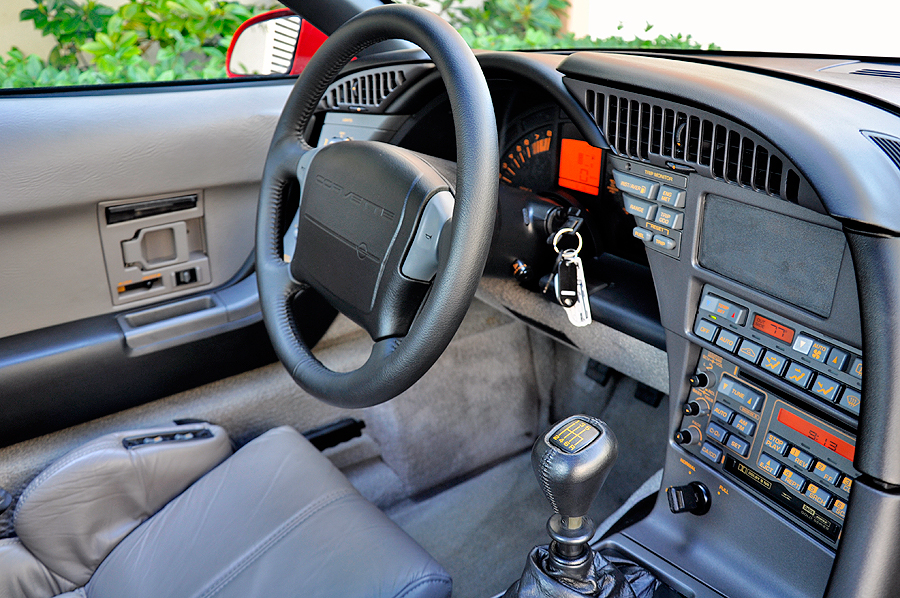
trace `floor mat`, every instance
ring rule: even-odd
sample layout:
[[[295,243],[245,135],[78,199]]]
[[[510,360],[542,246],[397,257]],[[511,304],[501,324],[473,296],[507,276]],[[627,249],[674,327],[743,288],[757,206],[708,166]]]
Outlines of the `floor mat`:
[[[429,551],[452,574],[454,598],[488,598],[502,592],[520,576],[529,550],[535,545],[547,543],[546,522],[552,511],[541,491],[531,468],[529,450],[475,477],[423,501],[399,505],[387,514]],[[619,457],[589,515],[598,523],[614,512],[643,482],[663,466],[666,440],[666,401],[655,409],[632,398],[635,381],[625,378],[618,385],[608,405],[600,415],[610,426],[619,440]]]

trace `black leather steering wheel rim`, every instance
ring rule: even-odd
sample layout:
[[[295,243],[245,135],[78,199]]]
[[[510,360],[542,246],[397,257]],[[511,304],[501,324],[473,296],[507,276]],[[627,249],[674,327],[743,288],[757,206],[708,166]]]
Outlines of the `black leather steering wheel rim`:
[[[295,84],[276,127],[263,174],[256,229],[256,265],[262,315],[277,355],[294,380],[306,391],[328,403],[347,408],[361,408],[387,401],[413,385],[438,359],[462,321],[478,285],[490,245],[496,211],[499,156],[496,123],[490,94],[482,71],[470,49],[450,25],[429,11],[406,5],[387,5],[366,11],[344,24],[322,45]],[[444,80],[454,118],[457,152],[457,173],[451,235],[430,288],[405,336],[378,340],[366,364],[349,373],[334,372],[320,362],[300,337],[290,305],[295,296],[309,286],[293,278],[281,252],[280,226],[284,204],[284,190],[295,177],[300,158],[311,149],[302,136],[324,92],[347,63],[362,50],[378,42],[394,38],[407,40],[419,46],[429,55]]]

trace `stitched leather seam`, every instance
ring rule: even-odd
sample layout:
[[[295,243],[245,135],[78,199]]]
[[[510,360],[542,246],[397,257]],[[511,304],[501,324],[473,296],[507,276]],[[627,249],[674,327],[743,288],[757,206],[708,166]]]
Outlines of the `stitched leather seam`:
[[[430,575],[426,577],[411,581],[397,594],[395,594],[395,598],[403,598],[407,596],[412,592],[422,586],[435,583],[446,584],[452,588],[452,581],[446,576]]]
[[[555,512],[558,512],[558,507],[549,482],[549,471],[554,455],[553,451],[547,451],[542,458],[541,463],[541,482],[547,496]]]
[[[13,516],[13,522],[14,526],[21,510],[27,499],[51,477],[72,463],[84,457],[94,453],[121,445],[117,440],[109,439],[90,445],[81,448],[69,453],[57,461],[38,475],[26,488],[18,500]]]
[[[353,495],[357,492],[352,489],[342,489],[325,495],[296,513],[292,517],[271,533],[221,575],[218,579],[214,579],[211,584],[199,594],[199,598],[209,598],[217,594],[247,568],[255,562],[272,547],[302,523],[318,512],[342,498]]]

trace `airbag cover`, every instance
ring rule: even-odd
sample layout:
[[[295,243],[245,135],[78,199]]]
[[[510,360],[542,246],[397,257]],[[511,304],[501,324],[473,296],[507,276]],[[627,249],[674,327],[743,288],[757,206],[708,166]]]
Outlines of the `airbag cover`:
[[[378,287],[395,242],[400,238],[401,252],[408,238],[399,234],[410,193],[419,175],[409,157],[393,146],[351,141],[327,146],[318,153],[310,166],[301,198],[298,238],[303,239],[302,250],[295,253],[291,268],[293,276],[321,290],[326,289],[361,313],[370,313],[374,307]]]

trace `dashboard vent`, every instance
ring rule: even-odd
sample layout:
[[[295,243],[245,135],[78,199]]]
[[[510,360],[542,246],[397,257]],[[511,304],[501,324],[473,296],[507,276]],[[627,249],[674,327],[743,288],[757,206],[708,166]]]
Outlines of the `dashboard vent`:
[[[880,148],[899,169],[900,167],[900,139],[881,134],[865,131],[862,133]]]
[[[340,78],[328,87],[320,103],[321,108],[327,110],[346,110],[356,112],[375,112],[386,106],[388,100],[393,98],[401,89],[428,67],[421,65],[409,65],[400,67],[388,67],[368,70],[363,73]]]
[[[624,94],[616,90],[608,90],[604,93],[595,88],[585,90],[584,97],[585,106],[605,135],[608,142],[618,154],[634,159],[662,164],[673,162],[690,165],[703,175],[797,203],[801,185],[801,177],[782,154],[753,132],[718,116],[684,106],[634,94]]]
[[[900,70],[872,69],[861,69],[850,72],[851,75],[860,75],[891,78],[900,78]]]

